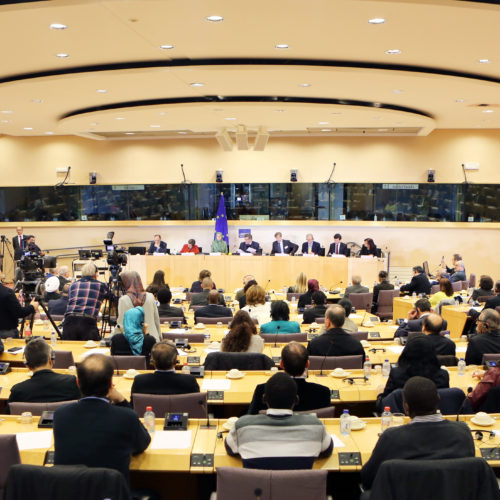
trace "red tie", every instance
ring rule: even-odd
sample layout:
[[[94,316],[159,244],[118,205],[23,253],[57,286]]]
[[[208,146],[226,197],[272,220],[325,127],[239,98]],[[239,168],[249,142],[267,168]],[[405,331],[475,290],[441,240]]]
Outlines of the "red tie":
[[[19,236],[19,245],[22,250],[23,247],[23,243],[22,236]]]

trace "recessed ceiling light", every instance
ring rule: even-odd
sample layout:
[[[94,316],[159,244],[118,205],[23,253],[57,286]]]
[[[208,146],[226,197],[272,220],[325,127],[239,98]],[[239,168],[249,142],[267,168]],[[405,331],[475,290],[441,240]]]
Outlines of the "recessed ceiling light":
[[[283,109],[277,109],[273,111],[277,112],[281,113],[286,111]]]
[[[204,83],[198,82],[197,82],[190,83],[190,86],[193,87],[203,87],[204,85]]]
[[[2,110],[1,112],[4,114],[11,114],[14,112],[11,110]]]
[[[45,135],[52,135],[55,133],[51,131],[47,131],[46,130]]]
[[[288,49],[289,47],[289,45],[287,44],[276,44],[275,47],[277,49]]]
[[[318,122],[320,126],[321,125],[327,125],[330,123],[327,121],[321,121],[323,122]]]
[[[234,117],[226,117],[225,120],[236,120],[236,118]]]
[[[492,109],[485,109],[481,111],[484,113],[492,113],[495,111]]]
[[[154,124],[153,126],[153,124],[149,126],[152,128],[159,128],[162,126]]]
[[[178,131],[178,134],[187,134],[187,132],[185,131]]]
[[[116,117],[115,120],[123,120],[126,118],[122,117]]]
[[[10,120],[1,120],[1,123],[10,123]]]
[[[97,89],[96,92],[99,93],[107,93],[107,89]]]
[[[60,23],[54,23],[50,24],[50,29],[57,30],[62,30],[67,29],[67,25]]]
[[[60,53],[56,54],[56,57],[61,58],[68,58],[69,56],[69,54],[65,53]]]
[[[396,55],[401,54],[402,51],[399,49],[390,49],[385,51],[385,53],[389,55]]]
[[[25,128],[23,129],[28,131],[29,130],[33,130],[33,127],[23,127]]]
[[[132,132],[125,132],[125,135],[133,135],[136,133]]]
[[[166,44],[165,45],[161,45],[160,48],[164,50],[169,50],[174,48],[174,45]]]
[[[166,112],[162,111],[163,112],[159,112],[159,115],[164,116],[167,114]]]
[[[42,99],[32,99],[31,102],[34,103],[42,103]]]
[[[385,19],[383,18],[373,18],[368,20],[368,22],[371,24],[381,24],[385,23]]]
[[[211,15],[206,17],[206,20],[212,22],[219,22],[223,21],[224,18],[222,16],[218,15]]]
[[[457,103],[461,103],[465,102],[465,99],[464,99],[458,98],[460,99],[456,99],[455,102]]]
[[[386,132],[390,130],[386,128],[382,128],[377,130],[380,132]]]
[[[321,132],[330,132],[333,130],[329,129],[324,128],[326,129],[321,129]]]
[[[479,63],[486,64],[490,63],[491,61],[488,59],[479,59]]]
[[[298,85],[301,87],[309,87],[312,85],[309,83],[302,83]]]
[[[395,89],[391,92],[398,94],[401,93],[403,93],[403,90],[399,89]]]

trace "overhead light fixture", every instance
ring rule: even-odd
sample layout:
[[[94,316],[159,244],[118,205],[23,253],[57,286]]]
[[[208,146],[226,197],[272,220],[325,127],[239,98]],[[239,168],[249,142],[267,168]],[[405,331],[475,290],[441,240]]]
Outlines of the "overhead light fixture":
[[[238,150],[247,150],[249,149],[248,142],[248,133],[246,127],[243,125],[238,125],[237,130],[235,135],[236,137],[236,142]]]
[[[264,127],[260,127],[257,133],[257,135],[255,141],[253,150],[256,151],[263,151],[265,148],[269,139],[270,135],[269,133]]]
[[[491,61],[488,59],[479,59],[479,63],[484,64],[489,64]]]
[[[383,18],[373,18],[368,20],[368,22],[371,24],[381,24],[385,23],[385,19]]]
[[[484,113],[492,113],[495,111],[492,109],[485,109],[481,111]]]
[[[302,83],[298,85],[301,87],[309,87],[312,85],[309,83]]]
[[[227,120],[236,120],[236,118],[234,117],[227,117],[223,119]]]
[[[287,44],[276,44],[275,47],[277,49],[288,49],[289,47],[289,45]]]
[[[319,125],[327,125],[330,123],[327,121],[321,121],[323,122],[318,122]]]
[[[234,145],[232,140],[227,131],[227,130],[223,129],[222,131],[217,132],[216,136],[215,134],[216,139],[220,146],[224,151],[231,151]]]
[[[211,15],[206,17],[206,20],[210,22],[219,22],[223,21],[224,18],[222,16],[218,15]]]
[[[162,45],[160,45],[160,49],[166,50],[170,50],[174,48],[174,45],[166,44]]]
[[[56,57],[61,58],[68,58],[69,56],[69,54],[65,53],[60,53],[56,54]]]
[[[149,126],[152,128],[160,128],[161,126],[162,125],[152,124]]]
[[[46,135],[54,135],[54,132],[50,131],[46,131],[45,134]]]
[[[24,130],[31,131],[29,130],[33,130],[33,127],[24,127]]]
[[[54,23],[50,24],[50,29],[55,30],[62,30],[67,29],[67,25],[60,23]]]
[[[390,49],[385,51],[385,53],[389,55],[397,55],[402,53],[403,52],[399,49]]]
[[[198,82],[197,82],[190,83],[190,86],[193,87],[203,87],[204,85],[204,83]]]
[[[135,133],[133,132],[125,132],[125,135],[135,135]]]
[[[96,92],[99,93],[107,93],[107,89],[97,89]]]

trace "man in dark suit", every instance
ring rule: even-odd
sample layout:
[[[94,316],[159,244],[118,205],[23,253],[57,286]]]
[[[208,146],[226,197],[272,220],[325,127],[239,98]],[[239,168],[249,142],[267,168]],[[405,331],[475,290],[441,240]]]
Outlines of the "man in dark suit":
[[[469,339],[469,341],[465,357],[466,364],[472,364],[479,365],[483,363],[483,355],[491,353],[500,353],[500,315],[496,310],[490,309],[483,309],[477,321],[477,335]]]
[[[112,380],[114,368],[109,356],[94,354],[86,357],[77,367],[78,384],[83,395],[79,402],[63,406],[57,409],[54,415],[53,429],[55,452],[54,461],[56,465],[70,465],[81,464],[90,467],[104,467],[119,470],[128,481],[129,476],[130,456],[142,453],[149,445],[151,437],[140,421],[137,415],[123,397],[113,386]]]
[[[174,307],[170,305],[172,294],[169,288],[165,287],[160,287],[157,293],[157,298],[159,303],[158,308],[158,312],[160,317],[175,317],[182,318],[183,324],[187,323],[183,310],[179,307]]]
[[[154,240],[152,241],[148,250],[148,254],[153,254],[157,253],[166,254],[167,252],[167,243],[161,240],[161,235],[157,234],[154,235]]]
[[[211,278],[207,277],[202,280],[202,286],[203,292],[191,295],[191,305],[208,305],[208,293],[212,290],[213,284]],[[222,306],[226,306],[223,294],[219,294],[219,302]]]
[[[308,324],[313,323],[316,319],[320,317],[324,317],[327,309],[326,304],[326,295],[321,291],[314,291],[311,297],[313,308],[305,309],[303,315],[303,324]]]
[[[380,290],[394,290],[394,285],[388,282],[388,274],[386,270],[381,270],[378,275],[378,279],[379,283],[373,287],[373,303],[371,312],[374,314],[377,312],[378,304],[378,298]]]
[[[330,406],[330,391],[328,387],[318,384],[306,381],[307,375],[306,371],[309,366],[309,356],[306,348],[302,344],[295,342],[291,342],[282,349],[280,367],[289,375],[294,378],[297,385],[297,394],[299,398],[299,402],[294,406],[294,411],[305,411],[322,408]],[[248,414],[258,414],[259,411],[267,408],[263,400],[265,388],[265,383],[256,386],[248,412]]]
[[[495,294],[497,295],[487,300],[484,306],[483,310],[488,309],[495,309],[495,308],[500,306],[500,280],[495,282]]]
[[[272,246],[271,256],[277,253],[282,254],[287,254],[294,255],[297,251],[299,247],[298,245],[288,240],[283,240],[281,232],[276,232],[274,236],[275,236],[275,240]]]
[[[341,356],[362,355],[363,363],[365,359],[365,352],[359,340],[350,335],[342,329],[345,318],[345,309],[341,306],[337,304],[331,306],[326,310],[325,319],[325,326],[326,332],[310,341],[307,347],[308,352],[310,356]]]
[[[70,284],[69,282],[63,286],[61,297],[57,299],[49,300],[47,304],[49,314],[64,315],[66,312],[68,304],[68,295]]]
[[[328,252],[328,256],[335,255],[344,255],[347,257],[351,256],[350,255],[350,250],[347,246],[346,244],[341,241],[342,237],[341,234],[337,233],[334,236],[334,243],[330,244],[330,246]]]
[[[16,261],[20,260],[21,257],[25,251],[26,245],[26,238],[23,232],[23,228],[19,225],[16,229],[17,235],[12,238],[12,242],[14,251],[14,260]]]
[[[240,244],[239,249],[239,253],[249,253],[254,254],[261,253],[262,251],[258,243],[254,241],[253,242],[253,238],[251,234],[245,234],[244,239],[244,241]]]
[[[198,323],[198,318],[202,318],[206,317],[209,318],[213,318],[232,317],[232,312],[229,308],[219,305],[220,295],[216,290],[210,290],[207,297],[208,305],[200,308],[195,311],[194,315],[195,323]]]
[[[403,389],[403,402],[406,414],[411,417],[411,424],[389,428],[382,433],[370,457],[361,470],[361,480],[364,488],[369,489],[372,485],[379,468],[383,462],[393,459],[418,460],[435,460],[438,468],[440,459],[475,457],[475,448],[471,433],[466,424],[443,419],[442,415],[438,412],[439,398],[436,386],[432,380],[422,377],[412,377],[406,383]]]
[[[414,275],[409,283],[404,285],[400,287],[401,292],[408,292],[410,295],[414,293],[418,294],[424,294],[429,295],[431,290],[431,286],[428,278],[421,266],[414,266],[413,271]]]
[[[320,251],[321,247],[320,243],[314,241],[314,236],[310,233],[306,235],[306,242],[303,243],[301,248],[302,254],[307,254],[318,255]]]
[[[45,253],[41,251],[40,247],[36,244],[34,235],[28,235],[30,236],[26,236],[26,241],[25,252],[27,252],[41,256],[45,256]]]
[[[456,352],[456,344],[448,338],[440,334],[443,329],[443,318],[437,314],[433,313],[430,313],[423,318],[422,330],[432,341],[436,350],[436,354],[441,355],[450,355],[455,356]]]
[[[177,350],[172,342],[164,340],[155,344],[151,352],[151,359],[155,369],[154,373],[141,374],[136,376],[131,389],[132,397],[135,393],[150,394],[176,394],[195,393],[200,391],[198,383],[194,376],[187,374],[175,373],[175,367],[177,360]]]
[[[422,332],[422,327],[425,317],[431,313],[431,305],[429,299],[418,299],[415,303],[413,309],[408,312],[408,320],[400,326],[398,328],[395,333],[395,337],[407,337],[410,332]],[[442,329],[447,330],[447,321],[443,319]]]
[[[42,337],[37,337],[27,344],[24,351],[26,365],[33,373],[31,378],[12,386],[8,402],[53,402],[75,400],[80,399],[80,391],[78,387],[74,376],[59,374],[52,371],[52,361],[53,351],[47,342]]]
[[[13,290],[0,283],[0,338],[12,337],[17,338],[19,335],[18,328],[18,318],[24,318],[35,313],[35,310],[38,310],[38,301],[37,303],[34,297],[30,304],[23,307],[19,302]]]

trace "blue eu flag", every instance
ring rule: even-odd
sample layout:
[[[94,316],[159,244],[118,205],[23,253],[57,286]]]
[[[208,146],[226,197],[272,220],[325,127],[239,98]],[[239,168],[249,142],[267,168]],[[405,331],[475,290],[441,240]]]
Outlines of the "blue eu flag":
[[[224,197],[223,193],[221,193],[220,200],[217,212],[216,220],[215,225],[215,232],[221,232],[223,236],[223,240],[229,245],[228,231],[228,227]],[[214,235],[215,240],[215,233]]]

